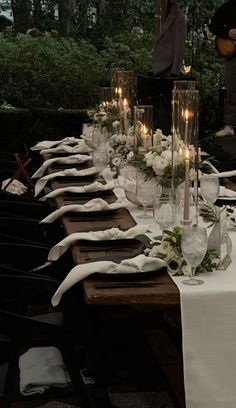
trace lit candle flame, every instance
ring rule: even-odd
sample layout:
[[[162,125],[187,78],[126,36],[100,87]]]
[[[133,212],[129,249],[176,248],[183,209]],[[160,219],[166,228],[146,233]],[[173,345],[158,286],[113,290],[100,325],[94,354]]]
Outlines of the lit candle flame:
[[[117,90],[118,95],[121,97],[122,97],[122,89],[120,86]]]
[[[189,160],[190,158],[190,153],[188,148],[186,148],[186,151],[185,156],[186,160]]]
[[[184,117],[187,122],[189,118],[189,112],[187,108],[184,113]]]
[[[124,98],[123,102],[124,108],[127,108],[128,106],[128,102],[126,98]]]

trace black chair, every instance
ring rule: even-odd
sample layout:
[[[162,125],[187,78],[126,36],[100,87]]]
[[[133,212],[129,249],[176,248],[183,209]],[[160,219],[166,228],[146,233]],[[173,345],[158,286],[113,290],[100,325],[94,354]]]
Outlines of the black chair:
[[[36,245],[20,243],[0,243],[0,266],[15,268],[24,272],[42,275],[42,276],[53,277],[59,281],[63,280],[68,273],[74,266],[74,262],[70,251],[68,251],[64,254],[56,261],[47,261],[49,251],[49,247],[37,244]]]
[[[30,218],[19,217],[13,216],[15,217],[9,216],[11,217],[0,217],[0,230],[2,234],[19,238],[29,241],[32,241],[36,243],[40,243],[51,247],[65,236],[63,227],[61,223],[45,224],[40,224],[39,220]]]
[[[2,199],[1,201],[0,199],[0,211],[6,212],[10,215],[15,216],[28,218],[32,218],[40,220],[47,216],[49,213],[53,211],[54,210],[47,205],[47,204],[39,202],[34,202],[26,201],[18,199],[12,200],[6,200]]]
[[[44,313],[37,313],[41,307],[50,302],[50,300],[56,289],[56,284],[49,279],[14,275],[0,275],[0,377],[0,399],[2,408],[9,408],[15,405],[30,408],[43,403],[55,400],[61,402],[78,403],[81,408],[90,408],[94,407],[85,387],[81,374],[82,363],[81,359],[82,355],[81,350],[83,349],[78,342],[78,338],[74,339],[69,330],[63,310],[52,312],[47,309]],[[29,396],[25,396],[20,393],[19,384],[19,372],[18,363],[20,355],[32,347],[47,347],[52,346],[56,347],[60,350],[66,369],[70,376],[71,382],[63,389],[51,387],[41,395],[37,394]]]

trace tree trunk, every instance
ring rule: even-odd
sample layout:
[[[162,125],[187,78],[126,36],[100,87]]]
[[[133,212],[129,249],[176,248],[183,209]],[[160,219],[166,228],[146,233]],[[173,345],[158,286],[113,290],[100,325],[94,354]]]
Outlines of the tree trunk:
[[[42,8],[41,1],[42,0],[33,0],[33,15],[34,27],[39,28],[40,28],[41,22],[43,18]]]
[[[31,14],[32,6],[31,0],[11,0],[11,4],[13,15],[14,23],[14,27],[16,31],[16,32],[20,32],[24,33],[28,30],[27,29],[31,28],[32,24]]]
[[[73,17],[75,13],[76,7],[76,0],[60,0],[59,3],[59,10],[58,8],[59,16],[59,28],[58,26],[59,35],[63,37],[68,37],[73,31]]]
[[[163,24],[166,18],[167,14],[167,0],[155,0],[155,5],[156,11],[155,15],[156,19],[156,31],[158,37],[161,34],[163,26]]]

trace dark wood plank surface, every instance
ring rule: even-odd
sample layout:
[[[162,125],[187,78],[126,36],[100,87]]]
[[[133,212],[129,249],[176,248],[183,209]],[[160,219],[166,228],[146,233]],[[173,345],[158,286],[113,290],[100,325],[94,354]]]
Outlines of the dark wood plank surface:
[[[107,288],[97,288],[96,285],[103,282],[107,283],[122,282],[125,277],[103,275],[95,274],[83,280],[81,283],[83,287],[85,300],[88,304],[99,305],[165,305],[179,305],[180,301],[180,297],[178,289],[166,271],[166,269],[155,273],[147,274],[138,274],[130,279],[137,281],[150,279],[158,284],[149,287]],[[123,208],[110,214],[100,215],[97,219],[94,216],[74,214],[66,214],[62,218],[62,222],[67,235],[76,232],[87,232],[93,230],[105,229],[114,227],[126,230],[136,225],[135,221],[127,209]],[[127,244],[122,247],[101,249],[90,250],[91,242],[86,241],[73,244],[71,249],[75,263],[78,264],[108,259],[118,263],[123,259],[133,256],[139,248]],[[100,192],[92,194],[85,193],[79,194],[63,194],[55,199],[57,207],[70,204],[83,204],[93,198],[97,197],[101,197],[109,203],[116,202],[116,195],[111,191],[103,193]],[[51,189],[55,189],[72,185],[82,186],[94,181],[93,177],[89,180],[83,177],[71,181],[58,178],[51,181]],[[92,163],[81,166],[80,168],[88,168]],[[49,168],[48,172],[54,172],[56,168]],[[58,167],[56,171],[64,170]],[[86,244],[88,249],[86,250]]]

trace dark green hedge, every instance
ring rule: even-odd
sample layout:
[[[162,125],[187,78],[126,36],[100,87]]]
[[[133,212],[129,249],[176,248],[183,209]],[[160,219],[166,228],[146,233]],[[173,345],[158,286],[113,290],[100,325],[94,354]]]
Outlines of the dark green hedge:
[[[63,110],[43,109],[35,108],[33,109],[0,109],[0,126],[1,130],[0,135],[0,150],[5,151],[17,151],[22,150],[24,144],[29,147],[36,143],[39,140],[54,140],[69,136],[80,137],[83,123],[89,120],[86,110],[71,110],[67,109]]]

